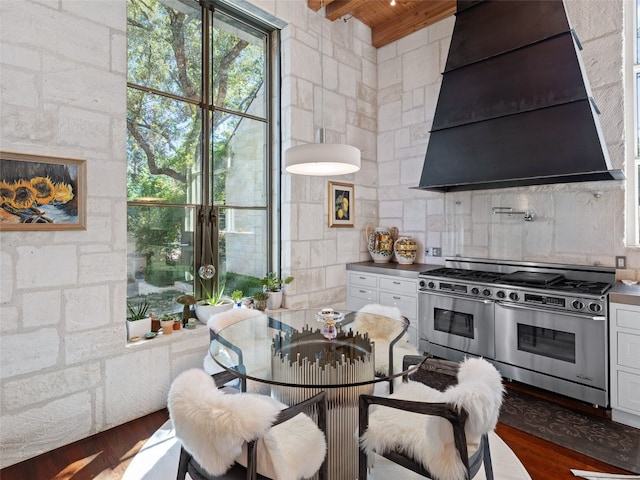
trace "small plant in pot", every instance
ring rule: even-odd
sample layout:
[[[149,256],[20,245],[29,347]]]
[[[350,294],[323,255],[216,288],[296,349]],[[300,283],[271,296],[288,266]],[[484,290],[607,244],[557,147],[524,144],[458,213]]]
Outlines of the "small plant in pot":
[[[162,329],[164,335],[173,333],[173,327],[175,318],[175,314],[171,313],[167,313],[160,316],[160,322]]]
[[[127,340],[143,338],[145,334],[151,331],[151,319],[148,313],[150,306],[150,304],[145,300],[136,304],[127,302],[127,310],[128,314],[127,319]]]
[[[280,308],[282,303],[282,290],[283,286],[291,283],[295,279],[291,276],[288,276],[283,279],[274,272],[268,272],[266,276],[261,279],[260,282],[263,286],[264,291],[268,294],[267,306],[266,309],[271,310]]]
[[[231,296],[232,299],[235,305],[239,307],[243,304],[241,304],[243,293],[241,290],[234,290]]]
[[[261,291],[254,294],[253,297],[255,308],[261,311],[265,311],[267,304],[267,300],[269,296],[266,292],[262,291]]]
[[[227,310],[233,307],[233,301],[229,298],[224,296],[225,282],[209,291],[201,280],[201,283],[205,297],[197,302],[195,306],[196,317],[203,323],[206,324],[211,315]]]

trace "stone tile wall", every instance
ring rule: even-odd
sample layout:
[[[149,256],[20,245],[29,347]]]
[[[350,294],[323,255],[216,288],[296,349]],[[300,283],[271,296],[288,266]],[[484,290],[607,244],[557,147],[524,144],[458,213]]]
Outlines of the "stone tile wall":
[[[184,369],[201,365],[209,342],[206,326],[142,344],[126,345],[125,309],[126,287],[126,2],[122,0],[8,0],[0,2],[0,127],[1,150],[84,159],[87,166],[87,229],[83,231],[31,232],[0,232],[0,468],[165,407],[170,381]]]
[[[487,258],[614,266],[615,255],[625,255],[630,269],[640,269],[640,251],[624,246],[624,182],[597,182],[463,192],[444,194],[411,190],[419,181],[444,66],[454,23],[453,16],[378,50],[378,174],[379,224],[386,226],[397,226],[402,233],[413,235],[422,246],[441,247],[443,257],[456,255]],[[624,111],[622,70],[623,2],[570,0],[566,2],[569,19],[580,37],[583,47],[582,56],[594,97],[602,112],[601,121],[613,168],[624,168]],[[493,206],[513,207],[514,211],[529,210],[536,214],[535,222],[524,222],[521,216],[492,215]],[[418,261],[441,263],[443,258],[425,257],[421,247]]]
[[[204,327],[141,345],[125,346],[126,251],[125,120],[126,86],[126,2],[119,0],[4,0],[0,2],[0,149],[86,159],[88,178],[87,231],[58,232],[0,232],[0,468],[162,408],[171,380],[186,368],[201,365],[209,334]],[[370,29],[355,20],[329,22],[307,8],[304,0],[251,0],[256,6],[290,23],[282,32],[282,110],[283,148],[312,140],[324,121],[328,141],[347,142],[362,150],[362,170],[333,180],[355,183],[356,228],[328,228],[327,178],[282,176],[282,272],[296,277],[284,296],[288,307],[339,305],[345,297],[345,263],[369,259],[363,232],[367,224],[393,225],[427,245],[443,247],[443,255],[463,255],[613,265],[613,255],[627,255],[629,269],[639,269],[638,251],[623,248],[623,187],[602,184],[529,188],[444,195],[410,190],[418,182],[453,22],[450,18],[376,51],[370,45]],[[621,2],[570,0],[570,13],[585,47],[583,54],[595,95],[603,111],[603,124],[614,167],[621,167],[624,153],[621,116],[622,86],[620,78]],[[539,217],[534,223],[490,215],[492,205],[532,209]],[[320,69],[319,39],[322,27],[324,69]]]

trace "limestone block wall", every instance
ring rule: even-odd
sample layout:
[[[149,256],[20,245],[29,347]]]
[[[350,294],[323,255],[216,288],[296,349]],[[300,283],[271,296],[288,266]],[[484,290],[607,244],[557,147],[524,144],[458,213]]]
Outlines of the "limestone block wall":
[[[182,370],[201,365],[209,341],[204,325],[193,331],[185,330],[144,343],[126,346],[125,318],[127,257],[126,206],[126,4],[125,0],[4,0],[0,2],[0,150],[85,159],[87,163],[87,231],[33,232],[0,232],[0,469],[165,407],[169,384]],[[284,149],[295,142],[311,142],[326,113],[327,140],[347,142],[363,150],[363,169],[356,174],[338,179],[355,183],[356,229],[330,229],[327,225],[327,178],[282,176],[282,256],[285,273],[297,277],[288,293],[288,306],[336,304],[344,299],[345,263],[365,259],[362,225],[377,222],[376,119],[376,52],[371,46],[369,29],[357,21],[329,23],[297,0],[257,0],[250,3],[290,23],[282,32],[283,87],[282,105]],[[325,69],[320,70],[319,29],[323,28]]]
[[[378,191],[380,224],[398,226],[401,232],[412,234],[427,247],[442,247],[443,258],[427,257],[424,261],[440,264],[445,256],[457,255],[487,258],[614,266],[615,255],[626,255],[629,269],[640,268],[640,250],[625,247],[624,182],[596,182],[450,193],[446,194],[408,190],[418,184],[438,94],[454,21],[453,16],[378,50]],[[583,44],[582,56],[593,95],[601,111],[601,121],[613,168],[625,168],[623,80],[622,76],[623,2],[603,0],[582,1],[570,0],[565,2],[569,19]],[[520,216],[492,215],[493,206],[512,207],[516,210],[530,210],[536,214],[535,222],[524,222]]]
[[[278,9],[283,4],[297,13],[284,19],[293,22],[283,33],[283,151],[290,146],[316,141],[316,131],[324,125],[327,143],[346,143],[360,148],[362,153],[362,169],[355,174],[332,177],[293,176],[284,172],[282,179],[282,263],[285,273],[293,275],[296,281],[286,287],[285,306],[289,308],[313,306],[338,305],[345,300],[346,271],[345,263],[368,259],[363,232],[366,225],[377,223],[376,114],[377,110],[376,99],[377,84],[376,51],[371,45],[370,29],[356,20],[328,22],[322,12],[315,13],[306,7],[306,2],[277,2]],[[329,228],[328,223],[328,180],[351,183],[355,185],[355,228]]]
[[[0,232],[0,468],[163,408],[171,380],[182,371],[202,364],[209,338],[205,325],[193,331],[186,330],[142,344],[126,345],[125,309],[126,292],[126,2],[121,0],[3,0],[0,4],[0,150],[87,160],[87,227],[85,231]]]

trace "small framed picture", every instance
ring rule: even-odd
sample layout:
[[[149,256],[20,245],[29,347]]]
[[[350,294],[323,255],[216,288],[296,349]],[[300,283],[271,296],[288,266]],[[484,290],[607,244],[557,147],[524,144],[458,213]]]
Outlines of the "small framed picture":
[[[85,214],[86,208],[86,183],[85,160],[73,159],[6,152],[0,152],[0,230],[13,231],[42,230],[86,230]]]
[[[329,227],[354,227],[355,221],[355,207],[354,184],[334,182],[330,181],[328,184],[328,203]]]

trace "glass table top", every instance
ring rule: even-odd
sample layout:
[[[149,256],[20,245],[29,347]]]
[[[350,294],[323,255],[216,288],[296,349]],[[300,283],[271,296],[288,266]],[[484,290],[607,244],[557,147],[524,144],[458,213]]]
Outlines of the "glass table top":
[[[209,352],[214,361],[225,369],[232,371],[239,377],[275,385],[316,387],[325,388],[362,385],[388,380],[407,372],[399,372],[391,377],[374,375],[374,346],[366,332],[353,331],[349,326],[355,318],[356,312],[341,310],[339,318],[329,317],[328,327],[318,309],[288,310],[260,313],[224,327],[214,334],[210,344]],[[401,324],[401,321],[388,319]]]

